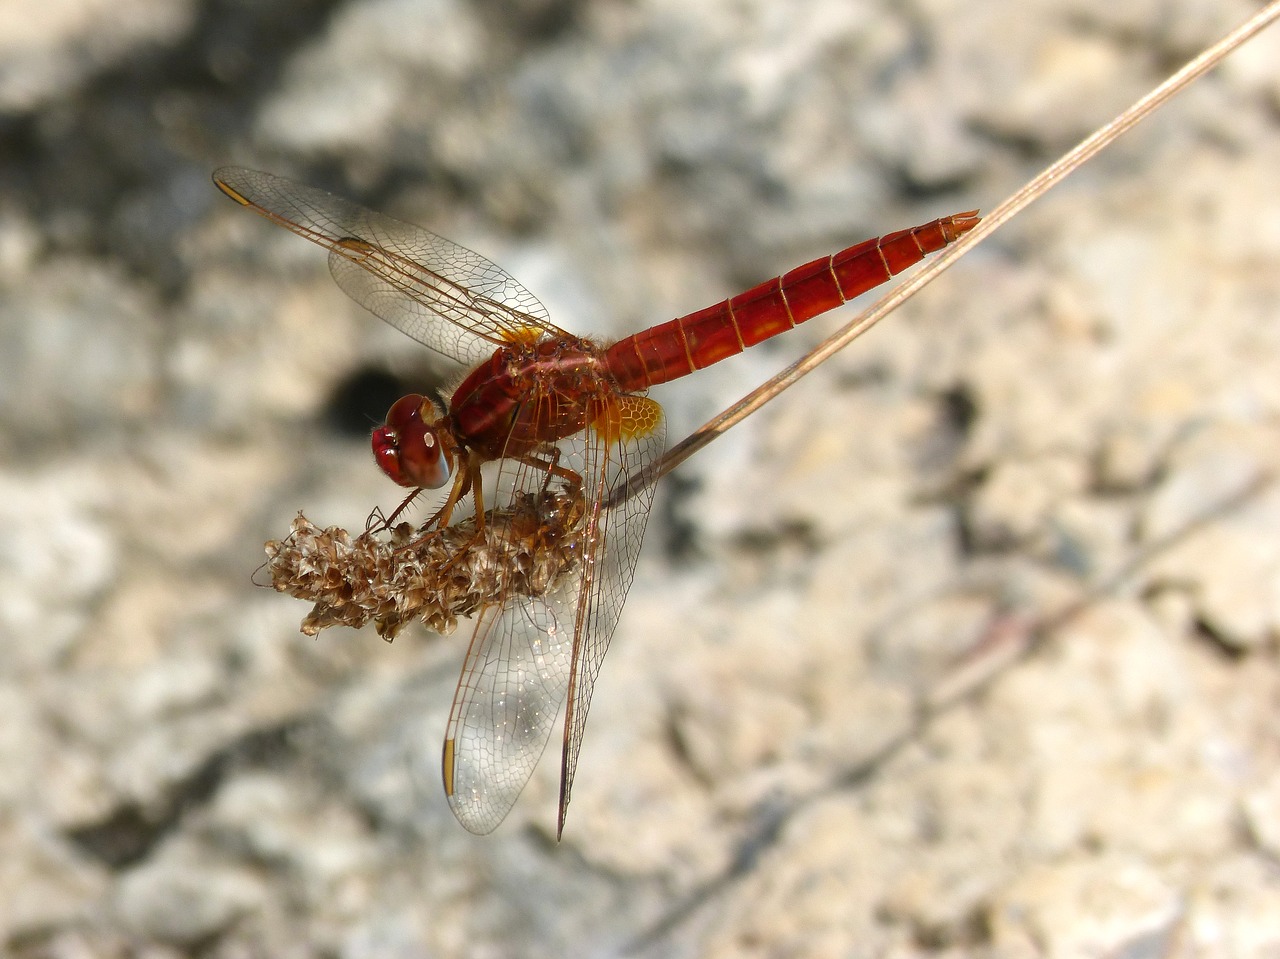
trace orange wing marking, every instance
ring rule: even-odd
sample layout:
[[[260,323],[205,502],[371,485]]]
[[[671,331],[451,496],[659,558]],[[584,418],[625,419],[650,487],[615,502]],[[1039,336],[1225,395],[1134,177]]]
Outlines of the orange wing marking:
[[[591,427],[610,448],[620,442],[628,442],[637,438],[650,436],[662,423],[661,405],[645,396],[623,395],[606,404],[599,414],[591,423]]]

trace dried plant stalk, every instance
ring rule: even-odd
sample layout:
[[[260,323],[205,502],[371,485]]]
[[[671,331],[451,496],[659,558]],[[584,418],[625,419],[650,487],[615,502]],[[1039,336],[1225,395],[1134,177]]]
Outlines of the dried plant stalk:
[[[459,619],[513,596],[538,597],[546,594],[577,567],[584,502],[580,491],[558,490],[539,495],[517,492],[509,505],[488,511],[479,531],[474,517],[443,528],[416,528],[408,523],[352,535],[339,527],[319,528],[299,512],[286,539],[265,544],[272,587],[315,604],[300,626],[308,636],[334,624],[358,628],[372,621],[380,636],[391,641],[403,627],[417,618],[442,635],[452,632]]]

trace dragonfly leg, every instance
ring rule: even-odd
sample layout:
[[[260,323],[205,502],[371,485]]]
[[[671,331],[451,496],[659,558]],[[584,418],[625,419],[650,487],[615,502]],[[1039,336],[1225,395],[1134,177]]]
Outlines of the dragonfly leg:
[[[417,488],[410,493],[396,508],[389,516],[383,514],[381,508],[375,507],[366,520],[365,533],[375,533],[387,531],[401,514],[422,492],[422,488]]]
[[[448,497],[440,509],[423,523],[423,528],[433,528],[438,529],[448,526],[454,509],[459,501],[474,488],[477,502],[477,528],[481,528],[484,520],[480,511],[480,464],[478,460],[469,459],[462,469],[456,474]]]
[[[475,507],[475,530],[469,539],[455,548],[452,557],[440,568],[439,572],[446,572],[484,538],[485,518],[481,471],[482,459],[473,455],[467,462],[465,468],[461,470],[447,501],[429,522],[437,525],[427,535],[434,535],[447,526],[453,510],[459,500],[469,491],[473,492]]]
[[[453,509],[457,503],[470,490],[472,483],[472,471],[468,469],[460,470],[455,479],[450,494],[444,505],[422,524],[422,528],[440,528],[447,526]],[[375,508],[366,520],[366,533],[376,533],[388,531],[394,522],[423,491],[421,486],[411,492],[395,509],[390,515],[384,515],[380,508]],[[474,471],[478,492],[479,469]]]
[[[539,494],[540,499],[548,494],[552,480],[557,477],[565,481],[573,495],[580,494],[583,484],[582,477],[578,472],[558,465],[562,454],[561,448],[552,446],[548,457],[532,454],[517,457],[520,461],[543,472],[544,478]]]

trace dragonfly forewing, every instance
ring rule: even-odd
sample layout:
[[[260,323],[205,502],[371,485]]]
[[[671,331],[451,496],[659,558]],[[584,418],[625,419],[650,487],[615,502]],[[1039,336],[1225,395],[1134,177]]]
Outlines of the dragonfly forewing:
[[[340,287],[357,302],[420,343],[469,366],[489,356],[498,347],[533,328],[553,336],[565,335],[550,323],[545,306],[517,280],[482,255],[424,229],[368,209],[339,196],[274,175],[237,167],[221,167],[213,173],[215,183],[224,193],[281,226],[330,250],[329,267]]]

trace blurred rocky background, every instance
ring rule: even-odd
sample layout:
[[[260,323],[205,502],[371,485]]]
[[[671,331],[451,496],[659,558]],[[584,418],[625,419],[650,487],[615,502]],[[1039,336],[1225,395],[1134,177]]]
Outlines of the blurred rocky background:
[[[1255,8],[1250,0],[925,0],[474,0],[0,0],[0,954],[35,957],[978,956],[1237,957],[1280,956],[1280,188],[1280,35],[1265,36],[1070,180],[886,323],[670,477],[661,490],[634,587],[597,690],[564,841],[553,842],[557,764],[548,758],[498,832],[476,839],[455,824],[437,783],[437,751],[466,639],[413,629],[388,646],[369,631],[298,635],[305,605],[252,584],[266,538],[283,536],[295,512],[352,529],[399,498],[368,456],[367,431],[398,391],[436,386],[455,371],[347,300],[327,276],[324,253],[221,198],[208,177],[223,162],[257,167],[330,189],[478,249],[519,277],[569,330],[612,337],[663,321],[851,242],[997,200]],[[833,316],[657,392],[677,438],[835,329]]]

